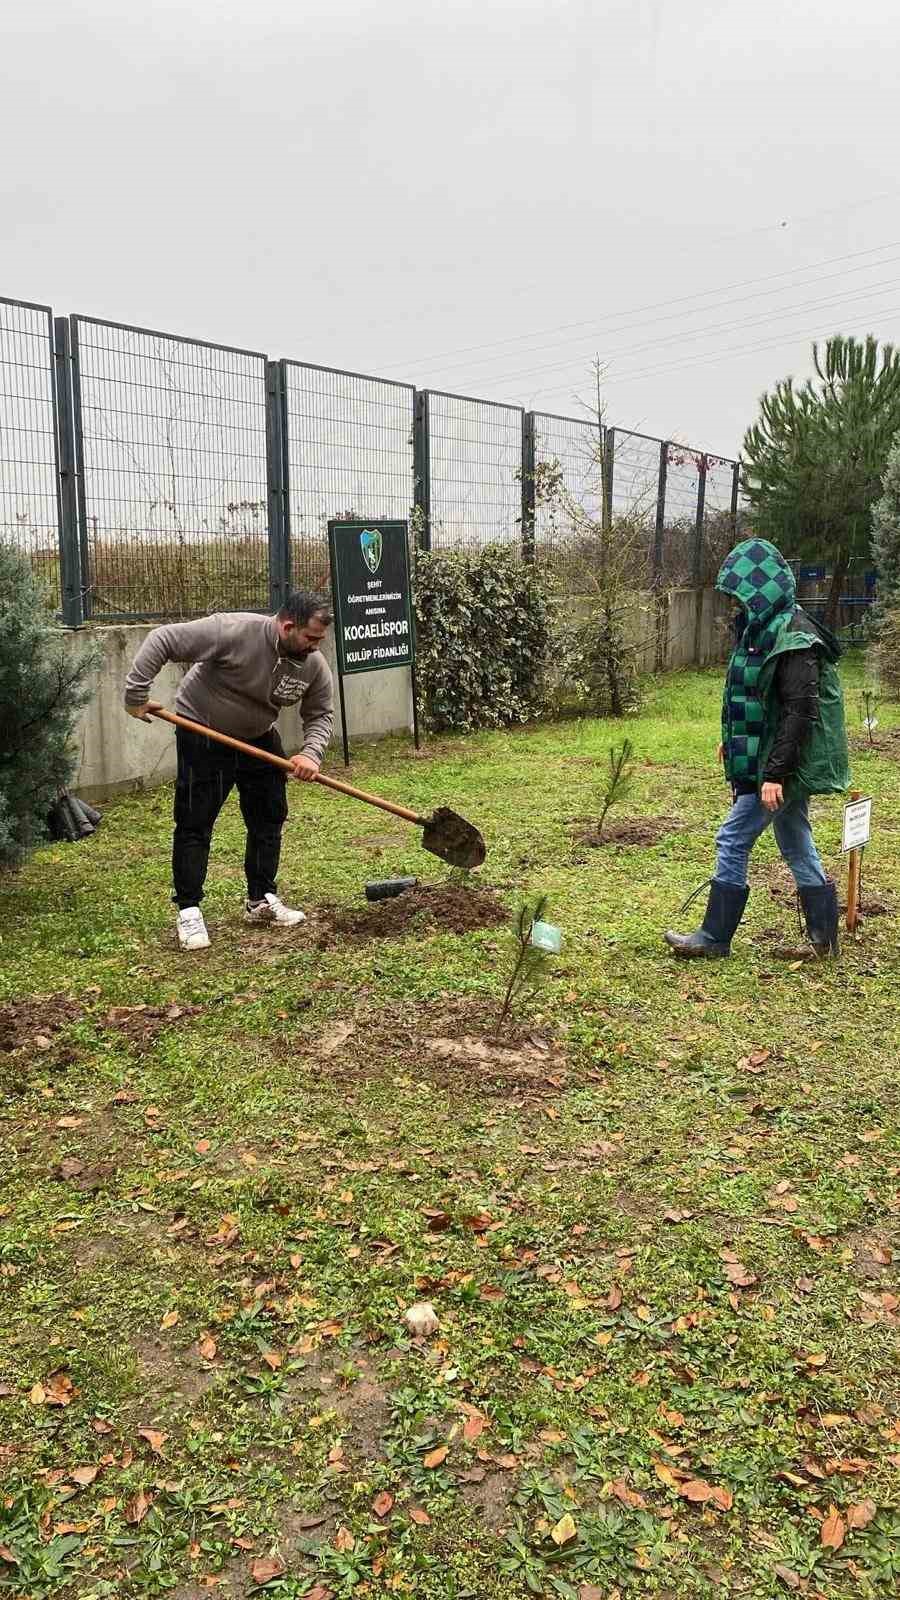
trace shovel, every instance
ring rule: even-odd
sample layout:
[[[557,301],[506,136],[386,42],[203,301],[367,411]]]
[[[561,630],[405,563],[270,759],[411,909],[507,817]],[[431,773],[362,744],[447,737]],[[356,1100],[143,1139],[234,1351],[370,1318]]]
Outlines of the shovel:
[[[422,828],[422,844],[425,849],[452,865],[462,868],[474,868],[485,860],[486,848],[482,835],[476,827],[448,807],[438,807],[430,817],[424,817],[411,810],[317,772],[314,781],[328,789],[378,808]],[[271,764],[287,772],[292,772],[290,761],[160,707],[149,705],[147,714]]]

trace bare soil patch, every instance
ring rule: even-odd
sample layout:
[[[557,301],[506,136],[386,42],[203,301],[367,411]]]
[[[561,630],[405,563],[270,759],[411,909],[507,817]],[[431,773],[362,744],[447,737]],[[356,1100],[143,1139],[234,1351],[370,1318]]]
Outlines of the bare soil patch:
[[[325,905],[317,909],[310,918],[316,948],[326,949],[342,943],[365,943],[373,940],[398,938],[413,932],[429,929],[461,935],[474,930],[498,926],[507,921],[508,913],[496,894],[491,889],[472,889],[461,885],[446,884],[442,885],[419,885],[392,899],[354,907]]]
[[[565,1087],[568,1069],[563,1043],[545,1031],[512,1023],[499,1038],[495,1032],[499,1005],[462,998],[400,1007],[394,1012],[367,1013],[359,1022],[348,1018],[332,1023],[325,1034],[309,1044],[311,1058],[335,1081],[368,1079],[403,1073],[416,1080],[429,1079],[442,1087],[504,1095],[517,1092],[531,1099],[552,1096]],[[296,1061],[296,1044],[276,1046],[290,1051],[291,1061]]]
[[[104,1024],[120,1033],[132,1044],[144,1046],[152,1042],[162,1030],[174,1023],[201,1013],[204,1008],[197,1005],[182,1005],[154,1006],[142,1004],[134,1006],[116,1006],[111,1008],[104,1018]]]
[[[855,734],[850,736],[849,742],[851,750],[863,754],[882,755],[895,760],[900,758],[900,727],[881,730],[877,730],[871,742],[867,734]]]
[[[28,1045],[38,1049],[46,1049],[53,1036],[82,1013],[82,1007],[71,997],[57,995],[30,998],[0,1006],[0,1053],[10,1054]]]
[[[653,817],[633,818],[623,818],[606,824],[601,835],[595,822],[575,833],[576,842],[593,848],[598,848],[611,845],[632,846],[652,845],[672,833],[683,830],[685,825],[679,818],[663,815]]]

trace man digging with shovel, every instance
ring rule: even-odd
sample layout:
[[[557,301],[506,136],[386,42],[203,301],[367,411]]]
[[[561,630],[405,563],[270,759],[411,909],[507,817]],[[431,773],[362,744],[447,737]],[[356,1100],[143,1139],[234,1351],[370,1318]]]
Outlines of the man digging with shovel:
[[[720,753],[734,803],[716,838],[716,866],[703,923],[695,933],[666,932],[665,939],[678,957],[727,957],[749,895],[747,872],[751,849],[770,823],[781,855],[794,875],[811,945],[820,958],[838,949],[838,905],[835,885],[827,876],[813,840],[808,811],[809,795],[845,792],[850,782],[841,685],[836,666],[841,646],[828,628],[811,620],[797,605],[794,573],[776,548],[764,539],[747,539],[730,552],[719,573],[715,588],[737,602],[734,647],[728,667],[724,693]]]
[[[304,733],[303,750],[289,761],[295,779],[314,781],[333,730],[332,674],[319,649],[333,618],[324,598],[296,590],[274,617],[248,613],[221,613],[190,622],[163,625],[152,631],[139,649],[125,682],[125,708],[130,715],[144,720],[161,709],[148,695],[155,677],[167,662],[191,663],[175,697],[177,713],[252,745],[262,754],[285,757],[275,723],[282,707],[299,704]],[[190,952],[208,947],[210,938],[200,909],[214,823],[232,788],[236,786],[247,831],[245,917],[248,922],[289,927],[305,921],[304,912],[285,906],[278,896],[276,881],[284,822],[287,818],[286,771],[178,726],[173,855],[174,901],[178,908],[176,928],[180,948]]]

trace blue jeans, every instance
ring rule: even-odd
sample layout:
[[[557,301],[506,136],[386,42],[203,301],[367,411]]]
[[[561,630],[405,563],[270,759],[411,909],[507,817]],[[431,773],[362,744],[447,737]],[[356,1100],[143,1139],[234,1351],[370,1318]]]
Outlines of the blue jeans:
[[[807,797],[802,795],[790,800],[773,813],[764,807],[757,794],[737,795],[731,810],[716,836],[716,880],[745,888],[748,881],[749,856],[753,846],[768,826],[772,825],[779,851],[792,872],[798,889],[825,884],[828,879],[814,843],[809,818]]]

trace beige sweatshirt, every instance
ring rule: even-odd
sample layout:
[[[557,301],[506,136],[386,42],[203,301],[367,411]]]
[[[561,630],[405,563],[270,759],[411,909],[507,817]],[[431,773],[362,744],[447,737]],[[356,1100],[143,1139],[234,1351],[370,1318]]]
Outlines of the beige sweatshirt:
[[[151,632],[138,650],[125,682],[125,705],[138,705],[147,701],[155,677],[167,662],[192,663],[177,691],[174,708],[182,715],[235,737],[252,740],[260,737],[272,727],[281,708],[299,704],[304,733],[303,754],[320,762],[333,731],[333,684],[330,670],[320,651],[313,651],[303,660],[280,650],[274,617],[251,613],[219,613],[194,621],[162,625]]]

